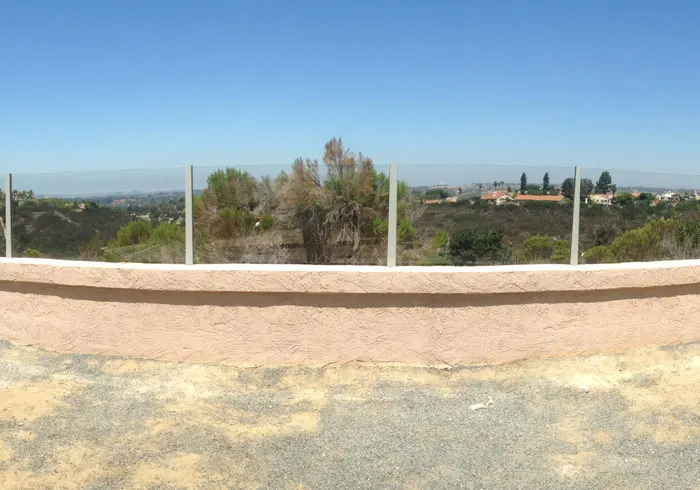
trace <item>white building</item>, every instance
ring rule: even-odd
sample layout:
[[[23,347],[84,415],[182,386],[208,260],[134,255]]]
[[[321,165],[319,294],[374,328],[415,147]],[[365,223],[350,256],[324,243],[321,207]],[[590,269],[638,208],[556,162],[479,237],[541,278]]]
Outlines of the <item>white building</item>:
[[[608,195],[600,194],[593,194],[588,197],[589,202],[591,202],[595,204],[604,205],[610,206],[612,203],[612,196]]]

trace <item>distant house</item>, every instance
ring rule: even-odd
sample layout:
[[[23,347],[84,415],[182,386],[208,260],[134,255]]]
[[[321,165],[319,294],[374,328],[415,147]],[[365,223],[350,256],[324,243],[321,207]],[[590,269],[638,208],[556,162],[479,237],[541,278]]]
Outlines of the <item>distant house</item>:
[[[501,205],[512,201],[513,199],[508,192],[504,191],[492,191],[494,192],[489,192],[482,195],[480,199],[483,201],[493,202],[497,205]]]
[[[610,206],[612,203],[612,197],[611,195],[599,194],[593,194],[588,197],[588,201],[593,203],[596,204]]]
[[[694,199],[696,200],[700,200],[700,192],[699,190],[695,190],[693,196]]]
[[[631,194],[633,198],[638,199],[640,198],[641,194],[641,192],[632,192]]]
[[[534,195],[518,194],[515,198],[515,202],[556,202],[561,203],[565,200],[563,195]]]
[[[458,199],[456,196],[452,196],[454,197],[449,197],[444,199],[443,202],[452,203],[456,203]]]
[[[440,199],[435,199],[433,200],[425,200],[424,199],[423,204],[428,205],[435,204],[439,204],[443,201]]]
[[[678,193],[667,192],[665,193],[660,193],[655,196],[657,200],[665,202],[675,202],[680,201],[681,197],[682,196]]]

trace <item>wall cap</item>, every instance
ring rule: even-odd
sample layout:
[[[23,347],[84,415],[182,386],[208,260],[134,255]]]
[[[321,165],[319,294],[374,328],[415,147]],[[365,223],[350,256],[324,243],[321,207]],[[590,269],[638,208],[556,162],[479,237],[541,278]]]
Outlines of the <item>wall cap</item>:
[[[536,292],[600,290],[700,284],[700,260],[665,261],[642,263],[570,265],[548,264],[464,267],[444,266],[418,266],[390,268],[379,266],[266,264],[205,264],[197,265],[114,263],[41,259],[14,259],[0,258],[0,282],[22,282],[72,286],[129,289],[214,292],[276,293],[432,294],[484,294]]]

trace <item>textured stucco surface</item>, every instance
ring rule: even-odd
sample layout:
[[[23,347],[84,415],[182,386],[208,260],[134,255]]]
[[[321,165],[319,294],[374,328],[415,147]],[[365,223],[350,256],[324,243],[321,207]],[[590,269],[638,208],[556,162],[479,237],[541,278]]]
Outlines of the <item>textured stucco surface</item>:
[[[673,261],[642,264],[617,264],[578,266],[554,265],[476,267],[401,267],[395,268],[358,266],[239,265],[183,266],[173,265],[115,264],[34,259],[0,259],[0,281],[143,290],[270,293],[275,292],[311,293],[408,294],[477,294],[606,290],[624,288],[640,288],[700,284],[700,261]]]
[[[502,363],[530,357],[618,351],[634,347],[690,342],[700,339],[700,322],[696,314],[700,305],[700,266],[693,263],[654,264],[619,267],[533,267],[478,269],[337,268],[245,267],[230,268],[105,266],[37,261],[0,261],[0,338],[21,344],[30,344],[61,352],[124,355],[176,361],[219,362],[239,364],[322,364],[361,361],[433,364]]]

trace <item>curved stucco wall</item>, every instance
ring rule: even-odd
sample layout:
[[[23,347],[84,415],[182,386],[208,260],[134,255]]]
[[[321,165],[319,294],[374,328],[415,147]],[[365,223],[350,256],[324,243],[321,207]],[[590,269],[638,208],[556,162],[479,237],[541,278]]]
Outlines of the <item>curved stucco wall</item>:
[[[168,266],[113,264],[21,259],[0,261],[0,339],[22,344],[34,344],[54,351],[134,356],[175,361],[223,362],[239,364],[321,364],[363,361],[423,364],[501,363],[529,357],[617,351],[640,346],[700,341],[700,322],[696,314],[700,305],[700,261],[592,266],[533,266],[457,268],[450,267],[418,268],[278,266]]]

